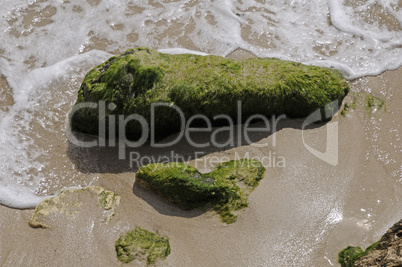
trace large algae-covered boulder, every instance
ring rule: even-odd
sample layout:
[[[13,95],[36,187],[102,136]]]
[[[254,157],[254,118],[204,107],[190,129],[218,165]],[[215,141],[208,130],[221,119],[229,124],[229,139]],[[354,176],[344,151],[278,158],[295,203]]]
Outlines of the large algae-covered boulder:
[[[350,89],[340,71],[270,58],[257,58],[242,60],[229,59],[218,56],[204,56],[189,54],[173,55],[161,53],[147,48],[136,48],[114,57],[89,71],[84,80],[79,91],[75,108],[70,114],[71,126],[73,130],[98,135],[99,121],[105,120],[106,125],[109,121],[108,116],[117,114],[128,115],[136,114],[142,116],[149,124],[151,120],[151,104],[164,102],[179,108],[187,119],[196,114],[201,114],[212,120],[214,116],[224,114],[233,119],[239,119],[237,107],[240,100],[243,121],[253,114],[261,114],[268,117],[274,114],[285,114],[295,117],[303,117],[336,100],[340,103]],[[180,118],[177,110],[168,106],[158,106],[153,113],[157,130],[156,137],[164,137],[181,129]],[[142,125],[136,120],[131,120],[125,128],[128,137],[135,139],[142,135]],[[77,104],[89,102],[98,103],[105,100],[105,113],[100,114],[95,106],[83,108]]]
[[[29,225],[34,228],[42,228],[46,229],[51,228],[52,219],[61,215],[65,218],[73,219],[80,214],[87,216],[88,209],[94,211],[99,211],[94,213],[94,215],[101,219],[103,222],[108,223],[114,215],[114,209],[120,204],[120,196],[111,191],[110,191],[98,186],[90,186],[83,188],[64,189],[58,196],[47,199],[41,202],[35,209],[29,221]]]
[[[383,235],[379,241],[375,243],[370,246],[364,251],[359,247],[353,247],[349,246],[343,250],[339,254],[339,262],[342,267],[355,267],[378,266],[383,266],[396,267],[402,266],[402,219],[399,222],[395,224]]]
[[[186,164],[177,162],[151,164],[141,167],[137,173],[136,178],[138,184],[155,192],[162,197],[186,210],[211,205],[216,212],[221,216],[222,221],[228,223],[232,223],[236,221],[238,217],[232,212],[242,209],[248,205],[247,197],[252,190],[258,185],[259,181],[263,178],[265,170],[261,162],[254,160],[245,159],[241,160],[234,160],[217,165],[215,170],[208,173],[202,174],[195,168]]]
[[[137,226],[134,231],[128,232],[125,236],[121,236],[115,243],[115,248],[118,259],[122,262],[126,263],[130,262],[134,260],[141,261],[146,261],[146,264],[149,265],[154,263],[160,259],[165,259],[169,255],[171,251],[168,238],[159,236],[159,235],[148,231]]]

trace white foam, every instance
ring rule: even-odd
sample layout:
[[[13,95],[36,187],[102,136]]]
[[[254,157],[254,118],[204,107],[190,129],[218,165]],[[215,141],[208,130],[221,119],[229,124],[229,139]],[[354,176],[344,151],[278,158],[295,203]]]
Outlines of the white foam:
[[[369,9],[372,0],[357,8],[343,6],[341,1],[332,0],[298,1],[267,1],[263,4],[252,1],[233,2],[228,0],[223,1],[201,2],[195,6],[182,1],[163,3],[153,6],[145,1],[112,1],[101,1],[98,5],[92,6],[86,1],[75,1],[74,5],[63,2],[51,2],[52,11],[46,8],[50,2],[32,1],[35,5],[28,5],[19,0],[15,5],[7,1],[3,11],[4,19],[0,21],[0,25],[5,31],[1,33],[2,40],[10,40],[0,45],[8,52],[15,50],[17,44],[21,49],[15,53],[7,54],[17,69],[22,69],[24,65],[19,63],[32,57],[36,58],[36,68],[45,64],[50,65],[88,49],[95,43],[110,52],[123,51],[132,47],[141,46],[173,48],[177,47],[181,48],[185,39],[193,43],[200,52],[218,55],[225,55],[239,47],[249,50],[259,56],[284,58],[301,62],[333,61],[350,68],[349,77],[377,74],[389,69],[389,62],[395,69],[397,59],[402,58],[402,33],[398,31],[391,31],[375,23],[366,23],[357,15],[360,9]],[[397,0],[383,0],[375,2],[382,6],[402,25],[402,11],[396,8]],[[26,13],[36,11],[34,21],[30,23]],[[54,22],[38,27],[39,23],[44,23],[48,18]],[[129,35],[138,37],[131,41]],[[328,24],[328,17],[332,24]],[[185,37],[184,30],[188,32]]]
[[[45,198],[35,195],[41,180],[45,179],[43,173],[51,173],[54,166],[49,166],[45,160],[56,155],[48,154],[54,144],[38,144],[38,140],[45,138],[51,139],[53,135],[63,137],[62,129],[59,129],[57,121],[63,121],[67,113],[58,111],[58,105],[52,105],[55,97],[49,90],[50,83],[66,80],[106,60],[112,55],[102,51],[93,50],[93,51],[66,59],[50,67],[36,69],[28,73],[23,77],[10,73],[5,73],[10,84],[14,89],[14,104],[8,112],[0,115],[0,171],[0,203],[15,208],[31,208]],[[64,97],[55,102],[71,105],[71,95],[66,92],[61,93],[66,93]],[[35,128],[41,130],[45,136],[37,138],[31,130],[34,123],[40,124]],[[62,173],[62,166],[57,166]]]
[[[37,196],[34,191],[31,190],[31,188],[25,186],[21,186],[10,184],[2,184],[0,188],[0,203],[6,206],[19,209],[27,209],[36,207],[40,202],[49,197],[50,196]]]
[[[374,2],[383,6],[389,16],[402,25],[402,8],[397,9],[398,0],[369,0],[357,7],[345,6],[342,1],[332,0],[294,1],[290,0],[276,1],[229,1],[200,1],[196,5],[191,1],[161,1],[151,5],[148,0],[128,1],[101,1],[96,5],[84,0],[71,1],[3,0],[0,12],[0,64],[0,74],[5,76],[13,90],[14,104],[8,112],[0,111],[0,169],[1,203],[16,207],[26,207],[39,200],[34,193],[50,193],[54,191],[49,184],[40,182],[70,174],[71,163],[64,162],[66,167],[50,166],[46,159],[53,156],[51,150],[53,143],[39,145],[38,140],[58,135],[61,130],[54,127],[57,121],[63,121],[67,112],[60,108],[74,103],[81,79],[90,68],[112,55],[133,47],[144,46],[159,48],[166,53],[193,53],[203,55],[210,54],[226,56],[238,48],[248,50],[260,57],[272,57],[339,69],[349,79],[378,74],[384,71],[402,67],[402,31],[387,29],[374,17],[370,17],[371,23],[366,22],[358,13],[369,9]],[[55,92],[53,84],[58,82],[69,84],[67,92]],[[47,135],[42,136],[32,131],[33,124],[39,125]],[[87,53],[95,47],[107,52],[94,51]],[[63,142],[55,138],[52,142]]]
[[[378,45],[379,42],[386,44],[387,43],[392,46],[396,46],[402,44],[401,33],[385,30],[386,29],[379,30],[379,25],[374,22],[374,25],[366,23],[363,24],[358,22],[358,17],[354,16],[354,11],[366,11],[370,9],[373,4],[378,4],[384,7],[387,7],[387,11],[397,20],[402,24],[402,13],[390,8],[392,4],[398,5],[398,1],[381,0],[383,1],[368,1],[355,10],[352,8],[343,6],[341,1],[329,0],[330,14],[332,24],[340,30],[358,36],[368,38],[372,42]]]
[[[205,56],[210,54],[198,51],[181,48],[168,48],[166,49],[159,49],[158,51],[162,53],[171,54],[189,54],[200,55]]]

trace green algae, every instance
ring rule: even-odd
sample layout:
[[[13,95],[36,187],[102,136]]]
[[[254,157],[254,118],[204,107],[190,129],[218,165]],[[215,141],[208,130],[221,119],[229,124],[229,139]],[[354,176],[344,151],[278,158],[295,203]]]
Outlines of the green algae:
[[[374,96],[370,94],[367,94],[365,100],[365,105],[367,110],[371,113],[373,113],[378,110],[384,108],[382,109],[386,110],[386,105],[385,101],[380,98]]]
[[[239,210],[248,206],[248,196],[258,184],[264,175],[265,169],[260,161],[244,159],[242,160],[234,160],[219,164],[214,171],[208,173],[202,174],[195,168],[186,164],[177,162],[149,164],[140,168],[136,175],[137,181],[140,185],[150,189],[167,200],[174,203],[182,209],[188,210],[212,205],[213,209],[220,215],[222,221],[229,224],[236,221],[237,217],[233,212]]]
[[[108,210],[112,209],[115,205],[119,205],[120,199],[119,195],[118,195],[113,192],[106,190],[101,191],[98,196],[99,206],[106,210]]]
[[[346,116],[346,114],[350,112],[351,110],[355,110],[356,108],[356,101],[354,100],[351,102],[346,102],[342,111],[341,110],[341,115]]]
[[[382,110],[386,111],[387,109],[386,103],[383,99],[376,97],[369,93],[361,92],[358,93],[354,92],[350,95],[351,97],[350,102],[345,102],[344,107],[341,112],[341,115],[346,116],[349,112],[358,108],[359,106],[366,110],[371,115],[375,113],[380,110]]]
[[[165,259],[169,255],[171,251],[168,238],[159,236],[159,235],[148,231],[137,226],[134,231],[128,232],[125,236],[121,236],[115,243],[115,248],[118,260],[125,263],[128,263],[136,259],[141,261],[146,259],[147,265],[153,264],[159,259]]]
[[[340,72],[332,69],[304,65],[299,63],[269,58],[257,58],[242,60],[234,60],[212,55],[202,56],[190,54],[174,55],[165,54],[146,48],[135,48],[110,59],[88,72],[79,90],[76,105],[81,103],[105,101],[117,105],[114,110],[106,109],[105,117],[99,118],[98,110],[94,108],[81,108],[70,114],[71,129],[91,134],[98,134],[99,121],[104,120],[107,126],[108,116],[119,114],[127,115],[136,114],[144,117],[149,123],[151,116],[151,104],[161,102],[173,104],[180,108],[187,118],[196,114],[202,114],[211,119],[217,115],[224,114],[233,119],[238,119],[237,106],[238,101],[242,101],[242,114],[244,119],[254,114],[261,114],[268,117],[275,114],[285,114],[292,117],[304,117],[336,100],[340,103],[349,90],[349,86]],[[163,137],[180,130],[180,119],[176,110],[168,107],[157,107],[154,114],[157,127],[156,137]],[[141,124],[137,121],[130,121],[125,129],[128,138],[137,139],[142,133]]]
[[[366,255],[371,251],[376,248],[380,241],[377,242],[371,245],[364,251],[363,251],[361,247],[357,247],[349,246],[341,251],[338,255],[338,261],[341,265],[343,267],[352,267],[354,266],[354,262],[360,258]]]

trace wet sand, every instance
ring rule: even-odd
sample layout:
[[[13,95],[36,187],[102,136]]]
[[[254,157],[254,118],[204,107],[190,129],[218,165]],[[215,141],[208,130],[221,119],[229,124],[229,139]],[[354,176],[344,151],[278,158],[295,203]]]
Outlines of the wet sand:
[[[316,125],[302,132],[303,119],[288,119],[279,121],[277,134],[257,134],[253,137],[257,144],[268,144],[263,148],[252,145],[237,146],[219,149],[207,148],[203,151],[205,157],[189,163],[204,171],[212,169],[212,157],[233,159],[237,157],[266,157],[271,155],[271,165],[282,156],[285,160],[285,166],[268,166],[264,179],[249,197],[249,207],[240,212],[237,222],[231,225],[224,225],[213,211],[183,211],[135,184],[135,168],[129,168],[129,161],[118,161],[115,149],[82,150],[66,142],[57,149],[72,161],[83,176],[98,176],[94,183],[119,194],[122,199],[113,219],[105,226],[90,207],[84,207],[80,215],[73,219],[60,216],[55,217],[53,229],[31,229],[27,223],[33,210],[15,210],[0,205],[0,266],[24,266],[28,265],[51,266],[85,265],[90,266],[119,266],[113,246],[119,236],[139,226],[169,237],[172,253],[168,258],[156,265],[181,266],[324,266],[337,266],[337,253],[348,245],[358,245],[364,247],[374,242],[394,223],[402,217],[400,167],[402,160],[400,143],[389,129],[394,128],[401,132],[400,120],[402,113],[399,102],[402,98],[400,83],[402,69],[387,72],[375,77],[367,77],[351,83],[353,92],[369,91],[380,98],[386,93],[387,112],[380,110],[372,115],[361,105],[345,116],[337,115],[328,124]],[[339,162],[337,166],[332,166],[311,154],[303,144],[302,133],[307,144],[317,150],[325,151],[326,127],[338,122],[339,132]],[[194,150],[186,144],[180,143],[175,148],[156,151],[147,148],[141,149],[142,155],[168,155],[172,149],[180,155],[194,156]],[[248,57],[247,52],[236,51],[232,56],[238,58]],[[208,135],[201,135],[198,140],[209,139]],[[344,100],[351,101],[352,93]],[[393,159],[388,162],[385,155]]]

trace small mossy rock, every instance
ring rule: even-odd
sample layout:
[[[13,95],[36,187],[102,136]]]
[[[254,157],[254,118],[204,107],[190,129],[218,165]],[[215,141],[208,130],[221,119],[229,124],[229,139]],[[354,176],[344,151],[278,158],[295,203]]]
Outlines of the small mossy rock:
[[[361,247],[357,247],[349,246],[341,251],[338,255],[338,261],[341,265],[343,267],[354,267],[355,265],[356,260],[366,255],[371,251],[376,248],[379,242],[376,242],[368,247],[364,252]]]
[[[353,92],[350,96],[350,102],[345,102],[343,110],[341,111],[341,115],[345,116],[351,111],[356,109],[357,108],[364,108],[369,114],[371,116],[375,114],[381,110],[382,111],[386,112],[387,110],[387,106],[386,101],[371,94],[370,93],[360,92],[359,93]]]
[[[148,231],[137,226],[134,231],[128,232],[125,236],[121,236],[115,243],[115,248],[117,255],[118,260],[125,263],[128,263],[134,260],[142,261],[146,260],[147,265],[153,264],[159,259],[163,260],[169,255],[171,251],[168,238],[160,236],[154,233]]]
[[[353,266],[360,267],[373,266],[377,266],[398,267],[402,266],[402,219],[396,223],[382,236],[380,240],[369,247],[366,251],[367,253],[359,258],[355,261]]]
[[[241,160],[234,160],[217,165],[215,170],[208,173],[202,174],[195,168],[186,164],[178,162],[149,164],[140,168],[136,176],[136,180],[138,184],[155,192],[162,197],[169,201],[174,203],[182,209],[187,210],[212,205],[213,209],[221,216],[222,221],[228,223],[232,223],[236,221],[238,217],[232,213],[248,206],[247,195],[257,186],[260,180],[264,177],[265,169],[260,161],[244,159]]]
[[[71,128],[76,131],[98,135],[99,121],[104,122],[108,130],[109,115],[141,115],[150,125],[151,113],[154,117],[153,121],[156,126],[155,137],[162,138],[181,130],[180,117],[176,110],[168,106],[156,107],[153,113],[151,112],[151,105],[157,103],[166,103],[179,107],[187,119],[196,114],[204,115],[213,122],[214,116],[224,114],[235,120],[239,119],[236,105],[241,101],[242,119],[246,120],[250,115],[259,114],[268,117],[275,114],[285,114],[292,117],[304,117],[336,100],[340,104],[349,90],[349,85],[339,71],[321,67],[304,65],[299,63],[270,58],[255,58],[243,60],[235,60],[212,55],[204,56],[190,54],[172,55],[145,48],[136,48],[111,58],[88,72],[80,88],[77,101],[70,115]],[[142,125],[136,120],[130,120],[125,127],[125,133],[129,139],[138,139],[143,133]],[[78,104],[89,102],[99,103],[104,100],[107,108],[105,114],[99,114],[98,108],[82,107]],[[110,103],[116,104],[114,109],[108,109]],[[118,134],[119,129],[116,125],[115,133]]]
[[[355,247],[349,246],[341,251],[338,255],[338,261],[342,267],[356,267],[377,266],[381,266],[398,267],[402,266],[402,220],[401,220],[395,224],[383,235],[379,241],[371,245],[364,251],[359,247]]]
[[[365,100],[366,103],[365,104],[367,110],[371,113],[375,113],[376,111],[382,109],[383,107],[385,111],[386,109],[386,103],[385,101],[370,94],[367,94]]]
[[[342,250],[338,255],[338,261],[341,265],[343,267],[353,267],[356,260],[364,255],[365,255],[365,251],[363,251],[361,247],[357,247],[349,246],[348,247]]]
[[[118,206],[120,202],[120,196],[110,191],[98,186],[90,186],[85,188],[75,189],[67,189],[62,191],[58,196],[46,199],[39,204],[35,209],[29,221],[29,225],[34,228],[42,228],[47,229],[52,227],[46,222],[50,216],[57,214],[64,214],[70,216],[76,215],[80,213],[80,207],[84,204],[83,200],[93,199],[96,204],[101,210],[106,211],[102,214],[106,217],[102,220],[106,223],[109,222],[114,213],[114,208]]]

